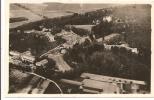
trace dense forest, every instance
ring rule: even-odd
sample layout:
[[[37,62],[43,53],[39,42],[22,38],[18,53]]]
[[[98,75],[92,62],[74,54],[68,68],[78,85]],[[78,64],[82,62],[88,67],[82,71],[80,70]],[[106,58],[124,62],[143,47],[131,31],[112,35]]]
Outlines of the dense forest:
[[[96,43],[95,44],[91,44],[87,42],[80,45],[76,45],[72,48],[74,49],[70,49],[67,51],[69,52],[64,55],[64,59],[75,69],[71,76],[70,77],[74,76],[78,76],[80,73],[85,72],[93,73],[98,74],[110,76],[125,78],[145,81],[149,83],[150,81],[150,66],[147,64],[146,59],[144,62],[144,56],[135,54],[130,51],[125,49],[126,48],[119,48],[115,47],[111,48],[111,51],[109,50],[104,49],[104,46]]]

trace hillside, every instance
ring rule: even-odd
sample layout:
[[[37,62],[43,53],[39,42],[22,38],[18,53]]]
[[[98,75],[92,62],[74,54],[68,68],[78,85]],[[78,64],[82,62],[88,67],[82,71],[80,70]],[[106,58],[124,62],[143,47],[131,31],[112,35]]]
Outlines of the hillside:
[[[120,8],[118,8],[114,9],[113,13],[111,14],[115,17],[117,17],[123,20],[125,20],[125,21],[129,26],[130,27],[125,30],[126,32],[127,30],[127,34],[126,39],[129,44],[133,47],[138,47],[138,45],[140,45],[146,48],[150,48],[151,46],[151,9],[150,11],[151,6],[149,5],[145,5],[129,6],[128,4],[128,6]]]

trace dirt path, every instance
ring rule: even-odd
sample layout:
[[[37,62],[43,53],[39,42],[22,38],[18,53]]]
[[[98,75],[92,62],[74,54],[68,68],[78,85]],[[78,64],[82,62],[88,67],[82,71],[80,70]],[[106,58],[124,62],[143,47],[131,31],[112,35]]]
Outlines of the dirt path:
[[[70,71],[72,68],[68,65],[66,61],[65,62],[62,56],[64,55],[54,55],[50,54],[48,57],[52,59],[56,62],[56,66],[57,65],[59,70],[62,72]]]

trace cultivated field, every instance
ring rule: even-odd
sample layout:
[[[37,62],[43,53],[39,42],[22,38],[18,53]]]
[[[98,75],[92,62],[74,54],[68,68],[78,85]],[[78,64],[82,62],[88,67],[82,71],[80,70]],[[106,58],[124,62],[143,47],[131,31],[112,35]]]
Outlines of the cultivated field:
[[[19,6],[12,4],[10,7],[10,18],[24,17],[28,19],[27,21],[23,21],[19,22],[10,23],[10,28],[15,28],[24,24],[37,21],[44,19],[43,16],[47,17],[48,18],[52,18],[64,16],[70,15],[74,14],[70,12],[55,11],[51,10],[52,11],[48,10],[43,10],[43,8],[41,5],[40,7],[42,7],[42,8],[38,8],[36,11],[36,7],[37,7],[39,6],[34,5],[34,7],[29,9],[29,8],[28,7],[30,6],[24,5],[25,8],[23,8]],[[27,8],[28,8],[28,9],[24,9]]]

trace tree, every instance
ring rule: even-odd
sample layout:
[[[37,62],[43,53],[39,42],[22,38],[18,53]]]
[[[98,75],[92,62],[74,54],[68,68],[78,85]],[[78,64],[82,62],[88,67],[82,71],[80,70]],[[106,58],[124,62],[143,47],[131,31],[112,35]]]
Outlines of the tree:
[[[106,35],[107,35],[112,32],[111,28],[112,26],[112,22],[105,21],[101,21],[100,24],[97,25],[92,28],[93,33],[98,37],[102,37],[104,41],[105,34]]]

